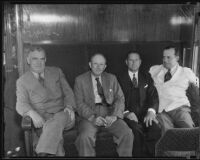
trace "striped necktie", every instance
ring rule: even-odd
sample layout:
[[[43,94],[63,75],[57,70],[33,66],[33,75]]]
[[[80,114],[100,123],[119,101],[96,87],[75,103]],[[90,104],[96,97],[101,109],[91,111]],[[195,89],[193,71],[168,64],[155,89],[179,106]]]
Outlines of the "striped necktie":
[[[38,73],[38,80],[43,87],[44,85],[44,79],[41,74],[43,73]]]
[[[134,88],[137,88],[137,78],[136,80],[135,74],[133,74],[132,83]]]

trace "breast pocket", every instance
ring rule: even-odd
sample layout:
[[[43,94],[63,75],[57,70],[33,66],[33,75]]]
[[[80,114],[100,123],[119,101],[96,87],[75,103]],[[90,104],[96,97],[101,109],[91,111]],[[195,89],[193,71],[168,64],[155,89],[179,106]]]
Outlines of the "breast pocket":
[[[108,89],[108,91],[106,95],[106,97],[107,103],[112,104],[114,100],[114,93],[112,89]]]

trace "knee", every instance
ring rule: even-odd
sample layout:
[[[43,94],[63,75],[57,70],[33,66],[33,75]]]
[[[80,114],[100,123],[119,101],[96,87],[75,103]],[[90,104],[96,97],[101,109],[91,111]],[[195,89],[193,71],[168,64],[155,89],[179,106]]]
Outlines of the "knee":
[[[122,135],[131,141],[133,141],[134,137],[134,135],[132,131],[129,127],[125,127],[127,128],[123,129]]]
[[[82,132],[78,134],[80,135],[78,136],[81,141],[86,141],[90,139],[95,139],[95,136],[97,135],[90,133],[86,132]]]

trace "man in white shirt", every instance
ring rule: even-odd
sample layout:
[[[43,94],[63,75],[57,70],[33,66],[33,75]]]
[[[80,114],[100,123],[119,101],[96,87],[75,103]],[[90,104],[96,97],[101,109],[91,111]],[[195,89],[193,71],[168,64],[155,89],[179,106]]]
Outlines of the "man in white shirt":
[[[195,75],[190,68],[185,67],[181,67],[178,62],[179,58],[179,53],[176,47],[172,46],[170,46],[163,49],[163,64],[161,65],[156,65],[151,67],[149,71],[154,81],[154,83],[157,89],[159,97],[159,106],[157,118],[161,124],[163,133],[168,129],[176,127],[181,128],[192,128],[194,125],[190,112],[191,112],[190,107],[190,103],[187,96],[186,95],[186,91],[189,85],[189,83],[196,83],[196,77]]]

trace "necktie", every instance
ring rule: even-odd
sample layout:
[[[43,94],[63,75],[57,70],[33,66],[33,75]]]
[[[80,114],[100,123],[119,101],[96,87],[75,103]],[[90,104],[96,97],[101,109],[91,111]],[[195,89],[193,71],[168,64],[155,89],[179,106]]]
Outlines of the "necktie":
[[[169,81],[172,77],[171,72],[170,74],[170,70],[169,68],[164,77],[164,82]]]
[[[135,74],[133,74],[132,83],[133,83],[133,87],[136,88],[137,88],[137,80],[135,76]]]
[[[41,75],[41,73],[39,73],[38,76],[38,81],[42,84],[40,85],[44,86],[44,79]]]
[[[95,79],[97,82],[97,89],[98,93],[102,99],[102,102],[105,102],[105,96],[104,98],[103,88],[99,80],[99,78],[95,78]]]

